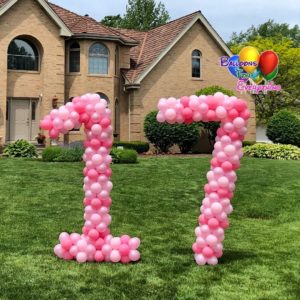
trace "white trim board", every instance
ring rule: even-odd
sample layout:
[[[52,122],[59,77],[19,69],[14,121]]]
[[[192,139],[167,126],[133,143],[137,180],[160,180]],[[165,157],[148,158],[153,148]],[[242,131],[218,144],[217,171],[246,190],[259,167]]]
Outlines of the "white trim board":
[[[69,37],[73,35],[73,34],[60,18],[58,16],[51,8],[45,0],[34,0],[36,1],[43,7],[50,17],[57,25],[60,29],[60,35],[63,36]],[[7,11],[16,3],[19,1],[17,0],[8,0],[0,9],[0,16],[1,16]]]

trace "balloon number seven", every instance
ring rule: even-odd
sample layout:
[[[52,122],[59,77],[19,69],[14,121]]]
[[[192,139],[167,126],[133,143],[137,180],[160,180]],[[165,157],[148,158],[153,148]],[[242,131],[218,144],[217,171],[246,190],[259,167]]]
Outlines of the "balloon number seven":
[[[137,249],[141,241],[137,238],[130,238],[127,234],[120,237],[114,237],[110,234],[109,225],[111,222],[111,217],[109,211],[112,201],[109,195],[113,186],[110,180],[112,172],[109,166],[112,160],[109,154],[113,142],[111,120],[111,112],[107,107],[107,102],[99,97],[97,94],[88,94],[81,97],[74,98],[73,101],[57,109],[52,110],[50,114],[41,121],[41,128],[45,130],[49,130],[49,134],[52,139],[57,139],[60,133],[65,134],[75,128],[79,128],[83,123],[86,136],[84,144],[85,150],[83,157],[86,165],[83,171],[84,175],[84,187],[85,194],[84,203],[85,209],[84,216],[85,222],[82,230],[82,234],[75,233],[69,234],[64,232],[59,235],[60,244],[56,245],[54,249],[55,254],[60,258],[67,260],[75,259],[81,263],[88,261],[94,261],[99,262],[106,261],[127,263],[131,261],[138,261],[140,257],[140,253]]]
[[[60,258],[67,260],[75,259],[81,263],[88,261],[100,262],[105,261],[126,263],[140,260],[140,254],[137,249],[140,244],[140,239],[127,236],[114,237],[110,234],[109,227],[111,220],[109,212],[112,201],[109,196],[113,186],[110,180],[112,172],[109,166],[112,160],[109,154],[113,141],[112,137],[111,112],[107,107],[107,102],[94,93],[75,98],[64,106],[54,110],[41,121],[41,128],[49,131],[50,138],[57,139],[60,133],[65,134],[74,129],[78,129],[83,123],[86,136],[84,144],[85,150],[83,157],[86,165],[83,171],[85,196],[84,201],[85,210],[84,217],[85,221],[81,234],[75,233],[69,234],[65,232],[61,233],[59,237],[60,243],[54,247],[55,254]],[[235,170],[239,168],[242,155],[242,141],[246,132],[246,123],[250,116],[246,102],[235,97],[228,97],[219,92],[212,96],[208,96],[161,99],[158,105],[159,111],[157,118],[159,122],[178,123],[189,123],[195,121],[221,121],[221,126],[218,130],[211,163],[211,169],[207,174],[209,183],[205,185],[205,197],[202,204],[199,225],[195,231],[198,240],[192,246],[197,264],[216,264],[222,255],[224,234],[224,229],[229,226],[227,215],[233,211],[230,202],[233,196],[236,178]]]
[[[205,194],[200,211],[201,213],[198,220],[199,226],[195,228],[196,240],[192,247],[197,265],[212,264],[216,264],[223,253],[224,230],[229,226],[228,220],[228,216],[233,210],[230,200],[233,198],[233,194],[237,177],[235,172],[240,166],[240,160],[242,156],[242,141],[247,130],[246,126],[250,115],[246,101],[232,97],[225,96],[221,93],[217,93],[213,96],[199,96],[183,97],[179,99],[172,98],[160,100],[158,106],[159,111],[157,117],[158,122],[167,122],[171,124],[178,123],[188,123],[202,121],[206,122],[213,121],[220,121],[221,124],[218,130],[213,152],[213,158],[211,161],[211,169],[207,174],[208,184],[204,186]]]

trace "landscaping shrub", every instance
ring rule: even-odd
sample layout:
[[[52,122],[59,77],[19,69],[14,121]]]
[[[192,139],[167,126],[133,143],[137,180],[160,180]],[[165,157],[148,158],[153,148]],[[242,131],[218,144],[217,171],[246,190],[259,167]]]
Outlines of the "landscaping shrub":
[[[4,151],[3,152],[4,155],[10,157],[17,157],[30,158],[37,157],[38,155],[36,149],[34,145],[25,140],[20,139],[13,143],[11,143],[5,147]]]
[[[136,153],[144,153],[148,151],[149,151],[149,143],[140,141],[132,141],[128,142],[124,141],[117,141],[119,142],[114,142],[113,146],[115,147],[119,147],[120,146],[125,148],[126,149],[132,149],[136,151],[138,152]]]
[[[137,161],[137,153],[135,150],[129,149],[124,149],[112,148],[110,155],[112,156],[113,163],[119,164],[123,164],[136,163]]]
[[[215,86],[209,86],[195,92],[197,93],[194,93],[198,96],[203,95],[213,95],[218,92],[221,92],[226,95],[230,96],[234,96],[234,95],[233,91],[222,88],[224,87],[213,85]],[[206,131],[209,141],[210,145],[213,146],[217,133],[218,128],[220,127],[220,123],[218,122],[202,122],[202,126]]]
[[[178,145],[182,153],[188,153],[196,142],[199,137],[199,123],[185,124],[169,124],[165,122],[161,123],[156,120],[157,111],[153,111],[148,114],[145,119],[144,126],[144,130],[145,134],[148,139],[156,148],[159,152],[166,153],[169,151],[170,147],[176,144]]]
[[[294,145],[300,147],[300,120],[297,116],[290,112],[286,110],[282,110],[275,114],[270,120],[267,126],[266,134],[270,140],[275,143],[288,144]]]
[[[61,148],[57,146],[52,146],[44,149],[42,153],[42,160],[48,162],[52,162],[61,154],[62,148]]]
[[[144,129],[145,135],[147,138],[155,147],[159,152],[167,153],[168,152],[170,147],[174,145],[173,136],[173,130],[172,125],[166,123],[160,123],[156,120],[157,112],[158,111],[153,111],[148,114],[147,115],[144,122]]]
[[[200,133],[199,132],[199,124],[195,123],[190,123],[192,124],[180,124],[170,125],[173,126],[173,142],[179,146],[181,153],[189,153],[194,145],[197,141],[199,137]]]
[[[84,152],[84,149],[78,147],[76,148],[62,148],[60,153],[59,154],[54,160],[56,162],[77,162],[82,161],[82,157]]]
[[[262,158],[266,158],[282,160],[300,160],[300,148],[297,147],[292,145],[274,144],[260,143],[256,143],[255,145],[244,147],[243,151],[245,155],[253,157]]]

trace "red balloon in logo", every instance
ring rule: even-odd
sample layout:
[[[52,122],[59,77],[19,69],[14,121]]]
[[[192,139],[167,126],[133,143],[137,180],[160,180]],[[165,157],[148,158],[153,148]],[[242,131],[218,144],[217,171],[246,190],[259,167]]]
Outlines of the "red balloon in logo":
[[[263,52],[260,57],[259,66],[261,70],[264,75],[267,75],[271,73],[275,70],[278,65],[279,59],[276,53],[270,50],[266,50],[268,51]]]

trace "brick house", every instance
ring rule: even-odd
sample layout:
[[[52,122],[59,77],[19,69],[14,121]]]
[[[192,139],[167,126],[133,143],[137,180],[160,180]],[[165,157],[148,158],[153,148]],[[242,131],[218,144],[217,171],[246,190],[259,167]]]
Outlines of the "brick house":
[[[162,97],[191,95],[201,88],[211,85],[220,85],[228,89],[235,90],[236,80],[223,68],[219,67],[219,56],[230,55],[229,49],[205,18],[199,11],[173,21],[147,32],[109,28],[100,24],[88,16],[81,16],[44,0],[0,0],[0,68],[1,72],[0,89],[0,144],[22,138],[33,141],[39,130],[39,120],[53,108],[61,105],[75,96],[90,92],[98,93],[108,100],[112,112],[115,135],[119,140],[144,140],[143,123],[145,115],[150,111],[156,109],[157,100]],[[253,117],[250,122],[247,140],[255,140],[255,107],[250,95],[243,95],[249,102]],[[68,136],[69,141],[81,139],[81,132],[72,131]]]

